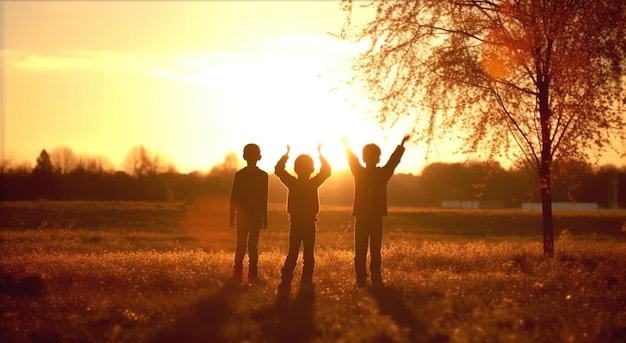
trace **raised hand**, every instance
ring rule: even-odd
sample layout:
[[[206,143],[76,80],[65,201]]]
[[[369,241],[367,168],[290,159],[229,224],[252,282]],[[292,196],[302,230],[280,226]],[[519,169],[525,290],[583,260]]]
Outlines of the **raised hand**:
[[[399,145],[403,146],[404,146],[404,145],[406,142],[407,141],[410,139],[411,135],[412,134],[406,134],[403,138],[401,144]]]
[[[288,156],[291,148],[289,144],[287,145],[286,146],[287,151],[286,151],[285,155]]]

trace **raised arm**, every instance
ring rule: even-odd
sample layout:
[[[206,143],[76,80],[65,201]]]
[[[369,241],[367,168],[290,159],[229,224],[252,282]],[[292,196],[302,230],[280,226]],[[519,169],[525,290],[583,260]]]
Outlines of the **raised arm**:
[[[411,135],[412,134],[406,134],[403,138],[400,144],[400,146],[404,147],[404,144],[410,139]]]
[[[349,147],[347,138],[343,138],[342,140],[350,168],[353,173],[358,169],[363,167],[362,166],[358,158],[354,153],[350,147]]]
[[[322,182],[328,178],[331,174],[331,167],[328,161],[323,155],[321,151],[321,144],[319,144],[318,147],[318,152],[321,163],[320,171],[316,177],[322,178]]]
[[[287,150],[285,154],[279,160],[275,166],[275,167],[274,171],[276,176],[280,178],[282,182],[286,184],[286,183],[290,181],[288,180],[294,178],[293,176],[289,174],[286,170],[286,163],[289,157],[290,147],[291,146],[287,145]]]
[[[409,138],[410,140],[410,135],[408,134],[403,137],[403,138],[400,144],[396,148],[383,168],[386,172],[388,177],[392,176],[394,172],[396,167],[398,166],[405,151],[404,145]]]

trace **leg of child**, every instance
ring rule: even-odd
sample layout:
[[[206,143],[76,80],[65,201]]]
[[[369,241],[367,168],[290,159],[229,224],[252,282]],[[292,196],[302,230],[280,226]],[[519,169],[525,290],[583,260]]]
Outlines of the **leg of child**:
[[[258,272],[258,258],[259,260],[258,244],[260,231],[260,227],[256,228],[253,228],[249,231],[248,242],[249,266],[248,279],[251,282],[255,282],[259,281]]]
[[[312,277],[315,263],[314,258],[314,252],[316,233],[316,227],[315,223],[310,223],[303,227],[303,271],[302,275],[301,284],[305,286],[309,286],[313,284]]]
[[[284,266],[281,270],[281,278],[284,283],[290,283],[293,277],[293,272],[295,268],[302,240],[301,229],[291,223],[289,238],[288,249],[288,253],[285,262]]]
[[[247,247],[248,231],[246,225],[237,225],[237,238],[235,252],[235,258],[234,265],[233,278],[237,281],[241,281],[243,274],[243,261],[246,251]]]
[[[366,261],[368,244],[369,236],[368,238],[367,221],[363,218],[356,218],[354,234],[355,246],[354,245],[355,253],[354,264],[356,276],[357,286],[364,287],[367,275],[366,268]]]
[[[383,234],[382,221],[382,217],[371,218],[371,226],[369,227],[370,239],[370,255],[371,259],[370,264],[370,268],[372,283],[377,284],[382,284],[381,265],[381,259],[382,238]]]

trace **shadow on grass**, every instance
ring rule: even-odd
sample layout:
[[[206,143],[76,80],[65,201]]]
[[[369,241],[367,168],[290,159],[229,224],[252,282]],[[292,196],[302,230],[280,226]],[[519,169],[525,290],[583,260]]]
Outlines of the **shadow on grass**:
[[[368,288],[368,292],[376,301],[381,314],[388,315],[398,326],[407,330],[407,335],[409,342],[415,342],[442,343],[450,341],[447,336],[438,334],[431,336],[428,329],[427,324],[417,319],[415,314],[402,299],[402,290],[380,285]],[[380,341],[385,341],[384,337],[381,337]]]
[[[227,283],[224,287],[211,296],[202,300],[189,309],[189,313],[175,322],[172,328],[161,332],[149,342],[156,343],[183,342],[222,342],[227,341],[222,329],[228,324],[235,312],[236,305],[237,301],[243,290],[240,286]]]
[[[28,275],[19,277],[15,277],[9,273],[5,272],[2,268],[0,271],[0,294],[4,294],[9,296],[26,297],[39,297],[45,293],[45,284],[41,276],[37,275]]]
[[[259,311],[253,314],[253,319],[260,323],[264,337],[274,342],[309,342],[313,340],[315,333],[314,313],[315,311],[315,293],[313,289],[300,289],[293,301],[290,299],[291,293],[291,287],[279,287],[277,294],[276,300],[273,306]]]

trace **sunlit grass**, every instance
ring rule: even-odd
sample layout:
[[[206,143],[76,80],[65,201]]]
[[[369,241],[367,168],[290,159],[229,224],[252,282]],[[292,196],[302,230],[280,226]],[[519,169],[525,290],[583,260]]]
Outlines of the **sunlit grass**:
[[[624,338],[626,327],[626,250],[622,239],[575,235],[565,230],[557,236],[555,258],[544,258],[540,238],[531,236],[489,236],[469,238],[457,235],[437,235],[414,229],[402,218],[402,226],[391,225],[386,229],[383,251],[383,274],[387,287],[359,289],[354,286],[351,220],[347,209],[330,210],[320,220],[314,279],[316,286],[313,298],[299,295],[300,263],[297,269],[288,305],[282,308],[276,291],[285,254],[288,224],[280,207],[271,213],[274,224],[261,237],[260,273],[265,282],[249,287],[230,287],[228,281],[232,271],[234,233],[225,227],[169,228],[163,231],[136,229],[143,226],[100,228],[40,225],[29,229],[2,230],[1,289],[3,316],[0,325],[0,341],[179,341],[278,342],[299,339],[324,342],[445,342],[515,341],[520,342],[573,342],[618,341]],[[397,219],[393,213],[388,223]]]

